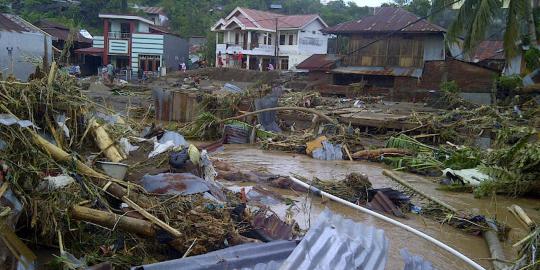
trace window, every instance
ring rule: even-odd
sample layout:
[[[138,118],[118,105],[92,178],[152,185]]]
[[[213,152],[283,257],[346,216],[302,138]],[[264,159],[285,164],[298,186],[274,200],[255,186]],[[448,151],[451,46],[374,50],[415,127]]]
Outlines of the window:
[[[283,70],[288,70],[289,68],[289,62],[288,58],[282,58],[280,62],[280,69]]]
[[[272,34],[270,33],[265,33],[263,39],[263,44],[268,45],[272,45]]]
[[[286,35],[282,35],[284,34],[280,35],[280,45],[285,45],[286,39]]]
[[[289,35],[289,40],[288,45],[294,45],[294,35]]]

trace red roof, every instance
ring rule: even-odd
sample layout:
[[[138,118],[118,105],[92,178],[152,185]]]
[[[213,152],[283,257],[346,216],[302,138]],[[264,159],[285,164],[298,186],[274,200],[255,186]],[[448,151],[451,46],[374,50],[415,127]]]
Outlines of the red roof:
[[[243,11],[252,19],[258,24],[262,27],[268,29],[275,29],[275,19],[278,18],[278,28],[300,28],[318,17],[318,14],[298,15],[287,15],[287,16],[280,14],[269,12],[245,8],[239,8]]]
[[[102,56],[104,49],[102,48],[93,47],[89,47],[87,48],[83,48],[75,50],[75,53],[90,55],[97,56]]]
[[[503,46],[503,41],[493,40],[487,40],[481,42],[477,47],[472,55],[471,60],[475,62],[480,62],[487,59],[494,60],[505,60]]]
[[[270,29],[272,30],[276,28],[275,21],[277,18],[278,24],[278,29],[294,29],[303,27],[312,21],[318,19],[326,26],[317,14],[299,15],[286,15],[263,11],[239,7],[224,20],[224,24],[226,25],[230,23],[236,18],[241,24],[247,28],[257,28]]]
[[[393,7],[383,7],[375,9],[375,14],[358,20],[341,23],[335,26],[324,29],[324,32],[335,34],[344,33],[377,32],[387,32],[400,31],[404,33],[435,33],[446,32],[446,29],[420,18],[414,14],[401,8]]]
[[[314,54],[303,61],[296,66],[297,69],[316,70],[321,70],[326,71],[330,70],[334,68],[337,57],[332,55],[322,54]]]

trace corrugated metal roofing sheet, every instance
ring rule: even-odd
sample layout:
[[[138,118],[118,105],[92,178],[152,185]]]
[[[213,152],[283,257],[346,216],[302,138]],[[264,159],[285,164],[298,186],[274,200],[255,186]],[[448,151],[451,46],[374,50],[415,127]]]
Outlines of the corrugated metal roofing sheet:
[[[31,24],[20,17],[16,15],[4,13],[0,13],[0,29],[1,29],[12,32],[40,32],[39,28]]]
[[[321,70],[326,71],[332,69],[335,65],[336,59],[337,61],[337,56],[333,55],[321,54],[314,54],[306,59],[296,66],[297,69],[316,70]]]
[[[493,40],[487,40],[481,42],[477,47],[474,52],[471,60],[475,62],[479,62],[490,59],[497,60],[505,60],[503,46],[503,41]]]
[[[240,269],[245,270],[249,269],[258,270],[277,270],[281,264],[291,253],[297,247],[297,241],[292,241],[280,240],[267,243],[252,243],[235,246],[201,255],[168,261],[131,268],[133,270],[174,270],[178,269],[187,270],[225,270]]]
[[[142,7],[141,10],[146,13],[149,14],[159,14],[164,15],[165,13],[164,8],[162,7]]]
[[[299,269],[322,270],[330,269],[337,270],[359,269],[370,270],[384,270],[386,264],[389,241],[385,236],[383,230],[355,222],[349,219],[346,219],[339,215],[333,214],[330,210],[326,209],[318,218],[315,226],[310,229],[298,246],[279,269],[282,270],[295,270]]]
[[[297,15],[286,15],[263,11],[245,8],[240,8],[245,13],[258,24],[262,27],[268,29],[275,29],[275,19],[278,18],[278,28],[300,28],[319,16],[317,14]]]
[[[423,19],[411,25],[408,25],[420,19],[416,15],[401,8],[393,7],[383,7],[381,8],[376,8],[374,15],[365,17],[358,20],[341,23],[335,26],[324,29],[324,32],[336,34],[343,33],[377,32],[389,32],[396,31],[404,27],[405,28],[400,31],[404,33],[410,32],[417,33],[430,33],[447,32],[444,28],[429,22],[427,20]]]
[[[420,78],[422,74],[423,69],[419,68],[389,67],[364,66],[347,66],[345,67],[341,67],[333,69],[332,68],[332,72],[338,73],[353,74],[371,75],[394,76],[409,77]]]

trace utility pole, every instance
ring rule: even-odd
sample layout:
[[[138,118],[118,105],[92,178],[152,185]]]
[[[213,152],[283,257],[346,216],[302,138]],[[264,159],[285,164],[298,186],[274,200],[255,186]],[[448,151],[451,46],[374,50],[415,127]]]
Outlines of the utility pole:
[[[280,38],[278,32],[278,19],[276,16],[275,21],[275,30],[276,36],[274,40],[275,40],[275,58],[274,56],[275,61],[274,63],[275,67],[273,68],[278,69],[278,50],[279,40]]]
[[[13,54],[12,55],[13,51],[13,47],[6,47],[6,49],[8,52],[8,54],[10,58],[10,74],[14,75],[14,69]]]

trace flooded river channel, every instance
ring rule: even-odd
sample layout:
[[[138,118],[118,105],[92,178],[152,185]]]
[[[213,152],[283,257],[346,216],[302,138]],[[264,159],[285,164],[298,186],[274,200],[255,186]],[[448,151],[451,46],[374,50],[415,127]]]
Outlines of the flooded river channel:
[[[297,174],[309,178],[316,177],[323,180],[342,179],[348,174],[354,172],[367,174],[374,188],[389,187],[396,187],[396,183],[382,174],[382,169],[389,169],[385,165],[377,163],[354,161],[319,161],[305,155],[258,150],[256,146],[236,145],[226,145],[224,151],[213,154],[217,158],[222,158],[228,162],[242,169],[258,170],[281,175]],[[403,269],[403,264],[399,251],[404,248],[411,253],[422,256],[433,263],[436,269],[468,269],[467,265],[449,253],[411,233],[370,216],[333,202],[324,201],[320,198],[307,198],[306,194],[296,193],[292,191],[268,188],[286,197],[293,199],[301,210],[296,213],[294,217],[303,228],[307,228],[326,207],[348,218],[368,224],[384,230],[386,235],[390,242],[390,251],[386,269]],[[425,178],[414,174],[402,173],[402,177],[415,187],[461,210],[475,210],[489,217],[494,217],[498,220],[507,224],[512,228],[509,239],[503,243],[507,259],[515,258],[517,251],[512,249],[512,244],[524,237],[526,231],[506,208],[512,204],[516,204],[522,207],[533,220],[539,220],[540,214],[540,200],[526,199],[515,199],[499,196],[493,198],[475,199],[471,193],[455,193],[436,190],[437,186],[436,179]],[[492,268],[489,251],[484,239],[480,236],[471,235],[446,225],[441,224],[414,214],[410,213],[408,219],[396,219],[425,233],[449,245],[482,265],[488,269]],[[284,206],[282,212],[287,211]]]

